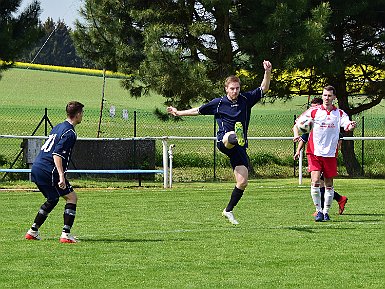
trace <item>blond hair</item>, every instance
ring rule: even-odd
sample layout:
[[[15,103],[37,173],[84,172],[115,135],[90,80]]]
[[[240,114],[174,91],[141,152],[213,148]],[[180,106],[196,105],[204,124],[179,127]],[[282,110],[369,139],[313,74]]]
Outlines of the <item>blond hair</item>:
[[[232,75],[230,76],[228,76],[225,81],[225,87],[226,87],[231,83],[236,82],[240,84],[241,82],[239,78],[239,77]]]

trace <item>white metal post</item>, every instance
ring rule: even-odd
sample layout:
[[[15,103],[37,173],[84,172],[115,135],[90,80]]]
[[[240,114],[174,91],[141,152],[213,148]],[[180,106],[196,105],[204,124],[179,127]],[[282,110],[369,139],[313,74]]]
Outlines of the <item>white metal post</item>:
[[[168,154],[167,150],[168,148],[167,143],[167,139],[165,136],[162,140],[163,154],[163,170],[164,184],[164,188],[168,188]]]
[[[303,165],[303,149],[300,150],[299,161],[299,185],[302,185],[302,181],[303,175],[302,171]]]
[[[169,157],[169,188],[173,187],[172,186],[172,172],[173,156],[173,148],[176,146],[173,144],[172,143],[169,147],[168,153]]]

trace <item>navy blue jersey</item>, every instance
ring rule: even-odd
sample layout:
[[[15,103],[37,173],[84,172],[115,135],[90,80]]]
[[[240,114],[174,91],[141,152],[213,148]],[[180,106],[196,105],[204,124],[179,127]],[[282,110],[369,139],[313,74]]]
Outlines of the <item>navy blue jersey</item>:
[[[203,115],[214,115],[218,125],[217,140],[221,141],[225,133],[230,131],[234,131],[235,123],[237,122],[241,122],[243,126],[244,132],[244,136],[246,140],[246,147],[247,145],[247,133],[250,120],[251,108],[262,98],[263,94],[261,88],[257,88],[257,89],[243,93],[239,94],[237,101],[234,102],[228,99],[226,95],[220,98],[216,98],[212,100],[206,104],[202,105],[199,109],[199,113]]]
[[[67,121],[64,121],[53,128],[48,138],[43,145],[38,155],[34,161],[32,168],[32,180],[36,183],[45,183],[49,181],[52,182],[53,179],[58,179],[58,175],[57,170],[54,163],[53,156],[54,154],[62,158],[63,171],[66,171],[70,160],[71,153],[76,141],[77,136],[73,125]],[[34,176],[35,171],[44,171],[38,175]],[[43,177],[44,175],[48,178]],[[38,176],[39,180],[36,179]]]

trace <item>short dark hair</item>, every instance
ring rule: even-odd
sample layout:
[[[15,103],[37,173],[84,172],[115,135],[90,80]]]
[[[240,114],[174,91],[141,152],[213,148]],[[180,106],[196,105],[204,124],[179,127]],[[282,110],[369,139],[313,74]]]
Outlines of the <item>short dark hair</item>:
[[[323,89],[327,91],[332,91],[333,95],[336,95],[336,90],[333,86],[329,85],[328,85],[323,88]]]
[[[66,106],[66,112],[68,117],[72,118],[76,116],[76,114],[82,112],[84,105],[82,103],[75,101],[70,101]]]
[[[322,98],[316,97],[312,99],[311,104],[316,104],[320,105],[324,103],[323,102]]]
[[[230,84],[228,83],[236,82],[240,84],[241,82],[239,78],[239,77],[232,75],[230,76],[228,76],[225,81],[225,87],[226,87]]]

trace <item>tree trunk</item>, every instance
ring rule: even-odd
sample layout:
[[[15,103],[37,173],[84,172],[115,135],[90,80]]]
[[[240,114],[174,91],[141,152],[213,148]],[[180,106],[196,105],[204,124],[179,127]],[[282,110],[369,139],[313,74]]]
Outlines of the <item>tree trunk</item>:
[[[348,140],[350,141],[344,141],[343,140],[341,149],[343,158],[344,164],[350,177],[355,177],[360,176],[361,172],[361,170],[360,165],[356,157],[354,149],[354,141]],[[338,98],[338,100],[339,108],[343,110],[349,115],[349,109],[347,100],[347,96],[343,98]],[[344,136],[351,137],[353,136],[353,132],[348,131],[350,132],[344,132]],[[338,95],[338,90],[337,93]]]
[[[361,176],[361,168],[359,163],[356,157],[354,149],[354,141],[350,140],[346,141],[344,141],[343,140],[341,149],[344,163],[347,170],[348,175],[351,177],[356,177]],[[345,132],[344,136],[353,136],[353,132]]]
[[[230,6],[224,2],[219,2],[219,4],[214,6],[213,13],[216,19],[216,27],[213,34],[216,40],[217,52],[217,56],[216,61],[217,68],[215,72],[217,78],[224,78],[233,73],[232,69],[233,57],[233,49],[231,41],[230,32],[230,16],[229,12]]]
[[[361,175],[361,170],[360,165],[356,157],[354,149],[354,141],[343,141],[341,149],[344,163],[348,174],[351,177],[356,177]],[[336,78],[331,81],[336,89],[337,98],[338,102],[338,107],[347,113],[351,120],[351,113],[349,104],[348,99],[348,95],[346,87],[346,80],[344,72],[345,68],[339,73],[336,73]],[[353,132],[344,132],[344,136],[353,136]]]

